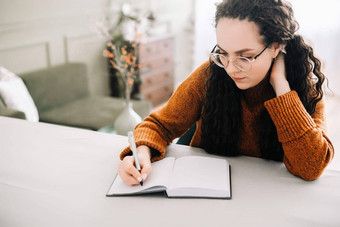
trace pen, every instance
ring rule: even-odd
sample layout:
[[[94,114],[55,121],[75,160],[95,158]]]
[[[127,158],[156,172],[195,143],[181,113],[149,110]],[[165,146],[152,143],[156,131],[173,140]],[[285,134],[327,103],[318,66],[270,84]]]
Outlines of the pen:
[[[134,157],[135,165],[138,171],[141,172],[141,170],[138,158],[136,147],[134,136],[132,131],[129,131],[128,134],[128,139],[130,147],[132,151]],[[143,180],[141,180],[140,183],[141,186],[143,186]]]

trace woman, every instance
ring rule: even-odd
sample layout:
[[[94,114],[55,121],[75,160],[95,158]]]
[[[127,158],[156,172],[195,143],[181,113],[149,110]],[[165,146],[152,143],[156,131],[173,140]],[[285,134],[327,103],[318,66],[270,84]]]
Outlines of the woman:
[[[190,145],[203,148],[209,153],[227,156],[246,155],[279,161],[283,161],[288,170],[293,174],[307,180],[313,180],[319,177],[334,155],[334,149],[326,134],[322,86],[325,77],[321,71],[321,63],[314,55],[313,50],[297,32],[298,26],[290,4],[283,0],[226,0],[218,5],[215,18],[217,43],[211,54],[210,61],[203,64],[190,75],[178,88],[165,106],[161,109],[150,114],[134,131],[139,159],[142,169],[141,174],[136,170],[131,152],[128,147],[122,152],[118,172],[122,179],[129,185],[137,185],[141,180],[145,180],[151,171],[151,161],[156,161],[163,158],[167,146],[173,139],[183,135],[195,122],[197,127]]]

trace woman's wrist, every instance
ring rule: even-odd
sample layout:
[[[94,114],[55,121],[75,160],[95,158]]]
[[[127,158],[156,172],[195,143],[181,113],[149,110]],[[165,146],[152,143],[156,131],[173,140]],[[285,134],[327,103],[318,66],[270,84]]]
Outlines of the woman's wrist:
[[[273,86],[273,87],[277,97],[287,93],[291,91],[290,85],[289,84],[287,80],[283,81],[282,81],[277,84],[279,85]]]
[[[151,152],[149,147],[144,145],[140,145],[142,146],[138,146],[137,149],[138,156],[142,156],[140,155],[148,157],[148,159],[151,159]]]

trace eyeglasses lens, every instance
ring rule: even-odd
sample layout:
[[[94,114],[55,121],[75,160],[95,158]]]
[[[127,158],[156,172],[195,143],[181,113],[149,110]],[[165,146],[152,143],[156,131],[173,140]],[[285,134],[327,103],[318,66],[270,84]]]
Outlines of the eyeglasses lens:
[[[240,57],[233,60],[233,63],[235,66],[236,67],[242,71],[249,71],[251,68],[251,63],[245,58]],[[225,58],[227,57],[222,56],[219,54],[214,53],[212,54],[211,55],[211,60],[217,65],[222,68],[226,68],[227,67],[229,63],[229,59]]]

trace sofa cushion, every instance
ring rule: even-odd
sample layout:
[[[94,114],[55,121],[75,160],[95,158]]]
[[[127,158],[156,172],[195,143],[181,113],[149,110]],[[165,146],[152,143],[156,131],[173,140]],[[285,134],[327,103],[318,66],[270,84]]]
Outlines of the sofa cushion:
[[[98,130],[103,127],[113,124],[116,118],[123,109],[124,107],[124,99],[120,99],[111,97],[91,96],[72,102],[60,107],[52,109],[48,111],[40,113],[40,121],[46,122],[82,128],[86,128],[94,130]],[[152,107],[151,103],[147,101],[139,101],[137,102],[133,101],[133,106],[135,111],[143,118],[149,114]]]
[[[13,118],[26,119],[26,117],[25,113],[20,111],[5,107],[0,107],[0,116],[11,117]]]
[[[0,97],[0,109],[2,107],[6,107],[6,106],[1,96]]]
[[[48,68],[19,75],[24,81],[38,109],[39,113],[57,107],[66,103],[71,102],[80,98],[83,98],[89,95],[88,81],[86,73],[86,65],[82,63],[70,63]]]

